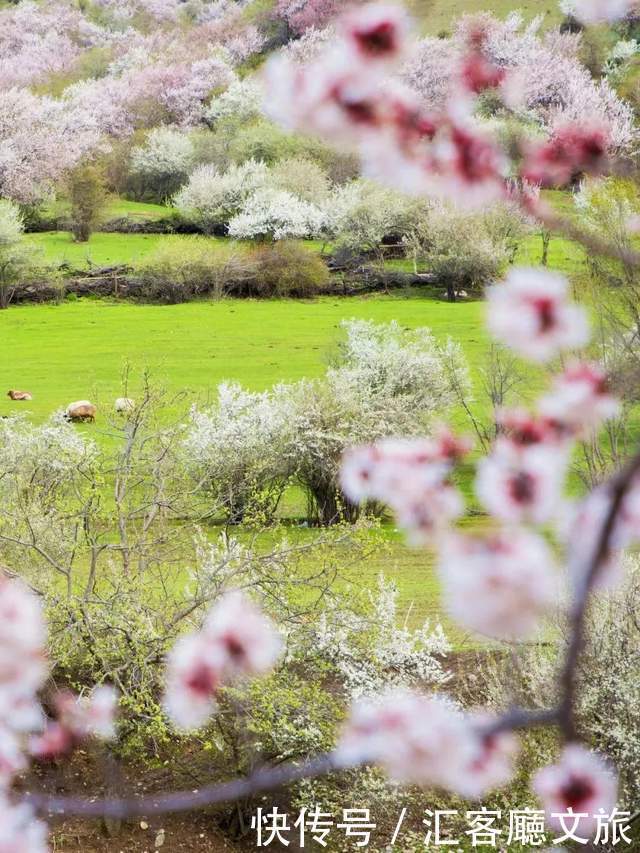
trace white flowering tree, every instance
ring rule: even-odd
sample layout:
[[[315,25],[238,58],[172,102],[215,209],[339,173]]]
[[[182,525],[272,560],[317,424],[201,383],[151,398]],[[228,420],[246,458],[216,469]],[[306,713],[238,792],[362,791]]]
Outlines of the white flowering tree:
[[[255,192],[247,198],[239,213],[230,220],[228,227],[229,236],[241,239],[276,240],[296,238],[300,239],[316,237],[322,233],[325,217],[323,211],[316,205],[295,196],[291,193],[274,187],[265,187]]]
[[[205,113],[205,119],[214,126],[217,122],[228,121],[243,122],[261,115],[262,99],[262,92],[260,86],[250,79],[233,81],[227,89],[219,95],[213,97]]]
[[[383,244],[387,238],[399,243],[426,218],[430,206],[424,200],[416,199],[368,180],[358,180],[335,189],[325,203],[326,221],[325,230],[330,237],[355,252],[372,254],[379,261],[384,259]]]
[[[347,335],[336,366],[329,369],[323,383],[303,383],[298,387],[295,428],[298,457],[297,476],[307,492],[310,502],[310,515],[325,524],[334,523],[343,516],[355,518],[358,513],[353,503],[345,498],[338,481],[338,473],[343,453],[351,445],[386,437],[408,434],[420,434],[431,429],[435,420],[444,418],[455,402],[451,370],[464,388],[468,384],[467,369],[460,348],[450,340],[440,345],[428,328],[405,331],[397,323],[379,324],[362,320],[352,320],[343,324]]]
[[[182,131],[169,127],[158,127],[151,130],[143,146],[135,147],[131,154],[131,170],[142,179],[143,188],[148,188],[159,198],[163,200],[185,181],[193,165],[194,149],[191,139]]]
[[[192,410],[191,423],[185,445],[195,475],[211,495],[214,507],[225,517],[234,523],[251,520],[272,520],[281,498],[295,471],[296,461],[293,450],[292,421],[293,409],[290,386],[277,386],[268,392],[250,392],[235,384],[221,384],[218,389],[218,399],[216,405],[206,411]]]
[[[228,225],[229,221],[241,212],[245,203],[251,196],[268,183],[268,169],[264,163],[252,159],[240,165],[231,165],[226,172],[221,173],[212,165],[201,165],[192,172],[188,181],[174,198],[173,203],[183,217],[197,225],[206,233],[212,233],[216,230]]]

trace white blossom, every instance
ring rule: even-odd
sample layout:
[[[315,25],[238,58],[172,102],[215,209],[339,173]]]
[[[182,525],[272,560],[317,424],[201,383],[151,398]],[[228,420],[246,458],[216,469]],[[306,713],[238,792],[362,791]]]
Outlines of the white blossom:
[[[294,238],[310,238],[322,234],[324,223],[324,215],[321,209],[314,204],[305,201],[286,191],[268,187],[256,191],[246,199],[239,213],[230,220],[228,227],[229,236],[241,239],[269,238],[276,240]]]

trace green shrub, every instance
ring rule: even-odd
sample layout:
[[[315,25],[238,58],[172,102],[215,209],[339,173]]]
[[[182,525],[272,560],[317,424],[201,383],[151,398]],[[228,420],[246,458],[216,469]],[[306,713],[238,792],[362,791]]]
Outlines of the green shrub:
[[[435,277],[438,283],[445,287],[450,301],[454,301],[460,291],[478,291],[498,278],[509,259],[510,242],[519,225],[514,221],[513,230],[509,224],[513,215],[506,209],[501,212],[468,213],[446,204],[433,208],[405,240],[407,254],[413,258],[415,266],[421,261]]]
[[[204,237],[193,236],[179,242],[168,239],[144,260],[138,270],[139,287],[138,294],[142,299],[174,304],[206,296],[217,298],[228,296],[265,298],[280,297],[312,297],[325,290],[329,281],[329,271],[317,253],[300,243],[286,241],[250,249],[239,244],[217,242]]]
[[[300,157],[280,160],[271,170],[270,176],[271,180],[276,187],[289,193],[303,200],[316,205],[328,197],[331,189],[329,179],[326,170],[316,161]]]
[[[353,155],[336,152],[317,139],[287,132],[265,120],[249,125],[238,131],[228,148],[228,156],[233,162],[242,163],[250,159],[261,160],[269,165],[283,160],[297,158],[312,160],[322,166],[332,182],[343,183],[358,176],[360,169],[357,158]]]
[[[230,282],[245,279],[251,272],[247,270],[246,253],[236,246],[220,244],[202,237],[192,237],[178,242],[167,240],[145,259],[139,270],[140,296],[145,299],[173,304],[208,295],[220,298],[225,292]]]
[[[245,287],[244,295],[260,297],[297,297],[308,298],[319,294],[327,288],[329,281],[329,273],[326,265],[316,252],[295,241],[280,241],[274,244],[256,247],[251,253],[250,258],[254,271],[252,279]]]
[[[70,173],[68,180],[69,201],[71,206],[70,215],[70,225],[75,242],[87,242],[91,234],[97,227],[101,219],[106,199],[106,192],[103,174],[97,167],[91,164],[81,164]]]

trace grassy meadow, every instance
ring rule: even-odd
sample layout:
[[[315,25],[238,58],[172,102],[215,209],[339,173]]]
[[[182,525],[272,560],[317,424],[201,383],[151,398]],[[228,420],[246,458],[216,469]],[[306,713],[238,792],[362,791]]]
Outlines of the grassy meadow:
[[[530,20],[540,15],[543,21],[543,27],[551,27],[559,24],[563,18],[557,2],[540,3],[535,0],[523,0],[516,4],[509,0],[460,0],[409,0],[406,5],[410,8],[424,35],[437,35],[451,32],[457,20],[461,15],[489,10],[496,16],[504,18],[516,8],[521,12],[526,20]]]
[[[3,344],[0,365],[0,387],[28,388],[35,398],[26,405],[36,421],[44,420],[56,409],[74,399],[91,397],[105,413],[120,393],[123,366],[130,365],[134,379],[147,367],[156,382],[171,391],[186,391],[194,401],[206,402],[222,380],[235,380],[256,391],[280,382],[321,375],[340,337],[340,321],[353,317],[385,322],[394,319],[407,327],[428,326],[442,339],[449,335],[460,342],[472,366],[480,367],[488,343],[482,321],[484,305],[479,300],[453,304],[402,291],[397,295],[350,298],[322,298],[311,301],[283,300],[232,300],[196,302],[167,306],[84,299],[57,304],[13,306],[0,314],[0,334]],[[25,406],[6,399],[0,410],[2,414]]]
[[[75,399],[90,398],[100,407],[96,424],[77,427],[100,441],[108,441],[109,421],[114,398],[121,393],[121,376],[126,365],[130,365],[132,395],[143,370],[149,369],[154,382],[172,391],[186,392],[188,400],[205,403],[214,397],[217,384],[224,379],[236,380],[257,391],[275,383],[322,375],[339,339],[341,321],[355,316],[381,322],[396,319],[406,327],[429,326],[441,340],[450,335],[461,343],[478,383],[488,341],[483,325],[483,304],[479,300],[452,304],[410,293],[362,298],[324,298],[309,302],[289,300],[275,301],[230,300],[163,306],[83,299],[59,304],[14,306],[0,314],[0,388],[20,387],[30,390],[35,398],[27,404],[14,403],[2,396],[0,415],[16,411],[28,412],[35,421],[43,421],[55,410]],[[364,584],[374,589],[380,571],[398,583],[402,611],[414,625],[426,618],[439,619],[438,585],[429,553],[407,547],[390,522],[383,530],[387,545],[358,572]],[[284,502],[283,515],[299,517],[303,508],[301,497],[293,489]],[[458,644],[465,639],[444,621]]]
[[[405,327],[428,326],[441,341],[449,336],[460,343],[469,364],[478,405],[482,405],[482,376],[489,344],[483,321],[483,301],[473,299],[452,304],[428,291],[408,288],[390,293],[353,297],[324,297],[312,300],[232,300],[191,302],[177,305],[140,304],[104,299],[63,300],[60,304],[15,305],[0,314],[0,388],[24,388],[32,392],[35,399],[24,405],[0,396],[0,415],[22,410],[38,423],[74,399],[89,398],[98,405],[97,424],[78,427],[102,443],[108,443],[113,400],[122,393],[123,371],[129,370],[129,393],[135,397],[143,372],[148,370],[155,385],[181,395],[181,413],[193,402],[205,405],[214,398],[220,381],[236,381],[253,390],[263,390],[276,383],[321,376],[336,350],[343,320],[359,318],[382,322],[396,320]],[[430,553],[408,547],[390,521],[381,530],[386,544],[358,568],[358,579],[373,590],[381,572],[398,584],[402,617],[415,625],[426,619],[441,620],[437,578]],[[95,232],[87,243],[75,243],[66,231],[29,234],[47,267],[73,270],[122,264],[135,267],[160,246],[170,242],[188,242],[192,236]],[[112,198],[106,212],[108,218],[127,217],[137,221],[158,219],[170,213],[167,207]],[[583,264],[581,251],[569,241],[554,237],[549,245],[549,266],[573,275]],[[281,512],[290,537],[305,539],[311,532],[298,526],[304,511],[303,496],[292,488],[284,498]],[[542,251],[541,235],[533,233],[522,241],[516,261],[521,264],[539,264]],[[444,618],[443,626],[458,647],[473,643]],[[527,392],[533,397],[541,384],[529,365]],[[461,410],[453,418],[460,429],[469,429],[467,417]],[[394,260],[388,266],[412,271],[410,260]],[[470,477],[461,484],[468,497],[473,496]],[[223,251],[229,240],[210,238]],[[564,196],[550,199],[555,205],[568,203]],[[470,517],[464,522],[475,526],[482,520]],[[63,208],[50,213],[64,216]],[[320,252],[319,243],[308,243]]]
[[[441,341],[450,336],[461,344],[469,364],[477,398],[481,397],[482,372],[489,344],[483,322],[484,306],[480,299],[452,303],[409,287],[392,293],[349,298],[325,297],[313,300],[232,300],[192,302],[178,305],[147,305],[96,299],[64,300],[59,304],[15,305],[0,314],[0,389],[23,388],[32,392],[35,398],[25,405],[0,397],[0,415],[22,410],[38,423],[74,399],[91,398],[98,406],[97,424],[78,426],[101,442],[108,442],[113,400],[122,393],[122,375],[129,369],[129,393],[135,396],[143,371],[148,370],[154,383],[170,392],[184,393],[181,409],[193,402],[204,404],[215,398],[217,385],[224,380],[238,381],[252,390],[263,390],[274,384],[322,375],[341,337],[340,322],[353,317],[388,323],[392,319],[409,328],[428,326]],[[386,545],[358,570],[363,583],[373,589],[380,571],[397,582],[402,612],[411,624],[440,619],[438,584],[430,553],[408,547],[389,521],[382,530]],[[67,232],[47,232],[28,236],[40,249],[47,266],[77,268],[138,263],[162,243],[192,239],[181,235],[94,233],[87,244],[75,243]],[[579,250],[570,242],[554,237],[549,249],[549,264],[570,274],[578,271],[582,262]],[[161,217],[166,207],[113,200],[109,215],[142,218]],[[294,489],[284,497],[282,512],[286,524],[293,523],[296,536],[306,537],[310,533],[296,526],[303,511],[302,497]],[[541,237],[534,233],[522,242],[516,262],[538,264],[541,256]],[[470,641],[444,619],[444,627],[459,648]],[[529,367],[528,391],[533,397],[540,384]],[[469,426],[462,410],[454,418],[461,429]],[[393,261],[390,265],[410,270],[410,261]],[[464,492],[471,493],[471,481],[463,483]],[[229,241],[212,239],[222,247]],[[472,517],[465,523],[478,524]]]

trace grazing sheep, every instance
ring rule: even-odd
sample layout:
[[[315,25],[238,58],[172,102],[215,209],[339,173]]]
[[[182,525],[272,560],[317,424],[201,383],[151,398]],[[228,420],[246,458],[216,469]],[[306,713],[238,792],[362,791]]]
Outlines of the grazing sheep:
[[[122,397],[115,400],[115,409],[116,413],[121,414],[128,414],[132,412],[135,408],[135,401],[130,398]]]
[[[95,406],[89,401],[84,400],[82,401],[77,401],[68,405],[65,414],[66,418],[71,421],[89,421],[94,422],[97,410]]]
[[[7,395],[14,401],[27,401],[32,400],[32,394],[27,391],[12,390],[7,391]]]

